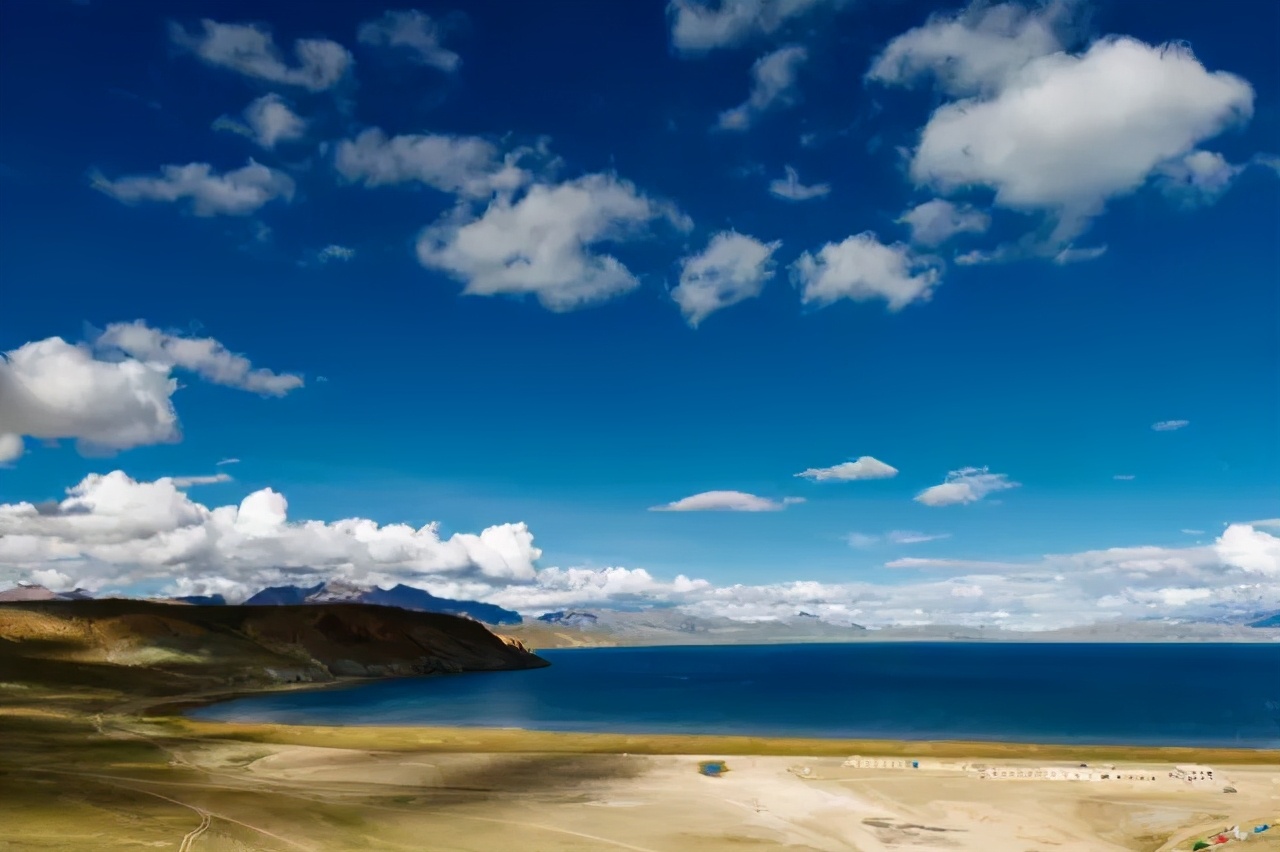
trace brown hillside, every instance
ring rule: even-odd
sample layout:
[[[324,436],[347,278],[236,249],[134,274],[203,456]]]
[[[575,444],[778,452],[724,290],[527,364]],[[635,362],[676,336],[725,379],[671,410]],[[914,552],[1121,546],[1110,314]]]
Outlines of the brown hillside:
[[[152,696],[228,687],[253,687],[275,683],[331,681],[343,677],[368,677],[531,668],[547,664],[514,640],[495,635],[478,622],[459,617],[360,604],[251,607],[239,606],[198,607],[136,600],[110,599],[83,601],[42,601],[0,604],[0,682],[33,681],[124,689]]]

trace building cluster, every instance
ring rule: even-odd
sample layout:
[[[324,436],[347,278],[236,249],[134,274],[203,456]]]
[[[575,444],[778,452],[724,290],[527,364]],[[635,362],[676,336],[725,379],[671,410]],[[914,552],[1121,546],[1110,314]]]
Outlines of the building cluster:
[[[961,772],[984,779],[1026,781],[1064,781],[1152,783],[1169,781],[1195,785],[1222,783],[1211,767],[1200,765],[1179,765],[1171,770],[1137,766],[1119,767],[1113,764],[1100,765],[1080,764],[1075,766],[1063,765],[1030,766],[1026,765],[998,765],[927,760],[899,757],[864,757],[855,755],[845,760],[842,766],[859,769],[948,771]]]
[[[1213,768],[1201,765],[1178,765],[1168,773],[1168,777],[1177,781],[1188,783],[1211,783],[1216,780]]]
[[[1157,770],[1141,768],[1132,768],[1120,769],[1114,766],[1094,767],[1085,766],[1075,767],[1051,766],[1044,767],[1006,766],[991,766],[978,769],[978,777],[989,779],[1010,780],[1085,781],[1097,782],[1109,781],[1154,782],[1161,777]]]

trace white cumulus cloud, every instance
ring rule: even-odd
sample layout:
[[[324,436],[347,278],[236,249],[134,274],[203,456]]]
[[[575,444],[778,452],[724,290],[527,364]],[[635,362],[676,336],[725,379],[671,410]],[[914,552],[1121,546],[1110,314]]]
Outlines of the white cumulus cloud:
[[[804,201],[823,197],[829,194],[831,190],[830,184],[824,183],[805,185],[801,183],[797,170],[788,165],[785,169],[785,177],[771,181],[769,185],[769,192],[776,197],[791,201]]]
[[[417,10],[387,11],[379,18],[362,23],[357,32],[357,39],[364,44],[391,48],[400,51],[417,63],[433,67],[448,73],[456,70],[462,60],[457,53],[444,47],[441,43],[442,34],[439,26],[429,15]]]
[[[1046,212],[1057,221],[1052,242],[1063,244],[1082,231],[1110,198],[1130,192],[1144,184],[1161,166],[1187,154],[1201,142],[1251,117],[1254,93],[1247,81],[1226,72],[1207,70],[1186,47],[1177,45],[1152,46],[1131,38],[1116,37],[1097,41],[1080,55],[1061,52],[1032,58],[1019,68],[1002,75],[988,93],[942,105],[927,121],[909,167],[914,181],[946,193],[973,187],[993,189],[995,204],[1016,210]]]
[[[1160,165],[1158,182],[1164,193],[1187,206],[1193,206],[1210,203],[1215,200],[1227,190],[1239,174],[1244,171],[1245,166],[1230,164],[1220,153],[1202,150],[1196,150]]]
[[[112,180],[96,172],[91,178],[91,187],[127,204],[148,201],[171,203],[186,202],[197,216],[234,215],[249,215],[275,199],[291,200],[295,190],[294,180],[283,172],[261,165],[251,159],[246,166],[217,175],[208,163],[162,166],[158,175],[126,176]]]
[[[248,360],[227,350],[220,342],[209,338],[185,338],[157,331],[139,323],[109,325],[91,344],[71,344],[57,337],[31,342],[0,357],[0,436],[28,436],[39,439],[75,439],[83,450],[120,450],[139,446],[177,441],[181,434],[171,397],[178,388],[174,370],[193,372],[210,382],[275,397],[301,386],[302,377],[253,368]],[[13,449],[14,438],[3,438],[4,445]]]
[[[476,137],[435,134],[407,134],[389,137],[379,128],[371,128],[360,133],[356,138],[339,142],[335,156],[335,167],[345,179],[372,187],[416,181],[442,191],[470,198],[485,198],[497,192],[511,192],[527,184],[533,176],[516,162],[524,151],[503,155],[492,142]]]
[[[855,460],[841,463],[830,467],[820,468],[810,468],[794,475],[816,481],[848,481],[891,478],[897,475],[899,470],[879,460],[869,456],[862,456]]]
[[[961,233],[984,233],[990,225],[990,216],[968,205],[956,205],[944,199],[932,199],[905,212],[897,221],[910,227],[912,243],[924,246],[936,246]]]
[[[769,53],[756,61],[751,70],[751,88],[747,100],[742,104],[720,114],[717,125],[722,129],[736,131],[745,130],[765,111],[794,103],[796,99],[795,87],[800,66],[807,60],[808,52],[803,46],[790,45]]]
[[[792,504],[804,502],[803,498],[786,497],[780,500],[774,500],[743,492],[728,490],[718,490],[699,493],[667,504],[651,507],[649,511],[680,512],[705,511],[729,511],[752,512],[779,511]]]
[[[304,385],[302,376],[286,373],[280,374],[264,368],[253,368],[249,360],[228,350],[223,344],[212,338],[192,338],[159,331],[139,320],[132,323],[117,323],[109,325],[94,342],[98,350],[117,351],[129,357],[167,371],[176,368],[192,372],[209,382],[269,396],[281,396]]]
[[[316,258],[322,265],[334,261],[347,262],[355,258],[356,253],[354,249],[344,246],[335,244],[331,244],[323,248],[316,254]]]
[[[719,48],[736,46],[756,36],[774,33],[786,22],[824,3],[838,4],[841,0],[709,0],[671,0],[667,7],[671,25],[671,44],[678,52],[688,55],[700,54]]]
[[[1033,13],[1013,3],[986,6],[975,3],[973,7],[960,13],[935,15],[925,24],[894,38],[874,61],[867,78],[888,84],[909,85],[924,77],[932,77],[943,90],[953,95],[964,96],[998,89],[1033,59],[1058,52],[1062,47],[1058,32],[1065,3],[1052,3]]]
[[[24,441],[21,435],[13,433],[0,433],[0,465],[5,465],[14,461],[21,457],[25,451]],[[2,387],[0,387],[0,393],[2,393]]]
[[[280,96],[272,93],[254,100],[244,110],[242,122],[223,115],[213,123],[213,129],[233,132],[250,138],[262,148],[273,149],[279,142],[299,139],[305,134],[307,122],[298,116]]]
[[[781,242],[764,243],[755,238],[726,230],[713,236],[703,251],[682,260],[679,284],[671,293],[690,326],[696,327],[712,313],[747,299],[759,296],[765,283],[775,275],[774,254]]]
[[[630,569],[621,567],[591,568],[553,568],[540,569],[533,584],[522,586],[508,586],[487,595],[487,600],[525,613],[594,605],[617,606],[678,603],[712,588],[709,581],[678,575],[670,582],[659,581],[644,569]]]
[[[117,471],[85,478],[59,501],[0,504],[0,576],[40,583],[59,590],[82,586],[102,593],[144,587],[166,594],[221,593],[236,601],[265,586],[335,581],[382,586],[403,582],[448,597],[489,601],[530,615],[571,607],[672,608],[682,614],[762,621],[789,618],[804,610],[829,622],[872,626],[946,624],[1038,630],[1137,618],[1240,618],[1273,606],[1280,593],[1280,539],[1252,524],[1230,524],[1211,545],[1182,548],[1128,547],[1052,555],[1019,563],[962,559],[894,559],[885,567],[923,572],[899,581],[827,583],[802,580],[768,584],[720,586],[683,574],[666,581],[641,568],[537,567],[541,553],[524,523],[501,524],[443,539],[434,524],[415,527],[356,518],[327,522],[291,519],[284,496],[268,488],[251,493],[237,504],[210,507],[189,499],[179,477],[140,483]],[[856,543],[910,544],[938,536],[897,529]]]
[[[927,301],[942,275],[935,261],[917,255],[905,244],[884,245],[872,231],[850,237],[839,243],[828,243],[815,254],[805,253],[791,265],[792,279],[801,287],[802,301],[825,306],[841,299],[857,301],[884,299],[890,311],[898,311],[914,301]]]
[[[342,79],[352,63],[351,55],[341,44],[325,39],[298,39],[294,45],[294,64],[290,64],[280,53],[269,30],[261,26],[250,24],[226,24],[203,18],[198,31],[190,32],[178,24],[170,25],[170,38],[176,44],[192,52],[207,64],[228,69],[250,77],[278,84],[301,87],[314,92],[330,89]]]
[[[178,588],[179,581],[199,578],[243,596],[265,585],[336,575],[355,581],[393,583],[438,575],[497,584],[534,580],[539,553],[525,524],[495,525],[477,534],[458,533],[444,540],[432,523],[418,528],[400,524],[381,525],[361,518],[330,522],[289,520],[287,500],[271,488],[253,492],[236,505],[209,508],[188,498],[181,479],[168,478],[140,483],[117,471],[105,475],[91,474],[56,504],[0,504],[0,562],[42,567],[55,560],[60,571],[87,588],[93,589],[159,580]]]
[[[645,196],[631,183],[609,174],[591,174],[559,184],[534,184],[517,200],[503,195],[495,198],[479,218],[448,216],[424,231],[416,244],[421,265],[445,272],[464,282],[465,295],[534,295],[543,306],[555,311],[572,310],[613,298],[638,286],[639,280],[619,259],[599,249],[601,244],[626,241],[646,234],[651,223],[664,220],[686,231],[692,224],[672,205]]]
[[[967,467],[948,473],[944,482],[921,491],[914,499],[927,506],[942,506],[973,503],[981,500],[991,493],[1019,487],[1020,483],[1010,481],[1007,475],[992,473],[986,468]]]

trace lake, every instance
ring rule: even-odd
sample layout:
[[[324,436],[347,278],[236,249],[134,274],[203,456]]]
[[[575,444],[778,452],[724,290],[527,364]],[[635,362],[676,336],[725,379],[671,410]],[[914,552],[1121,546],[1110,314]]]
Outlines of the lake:
[[[553,664],[545,669],[377,681],[339,688],[242,698],[192,711],[202,719],[331,725],[399,725],[517,727],[537,730],[902,739],[954,739],[1015,742],[1280,748],[1280,644],[1130,644],[884,643],[861,642],[845,644],[659,647],[552,650],[539,653]]]

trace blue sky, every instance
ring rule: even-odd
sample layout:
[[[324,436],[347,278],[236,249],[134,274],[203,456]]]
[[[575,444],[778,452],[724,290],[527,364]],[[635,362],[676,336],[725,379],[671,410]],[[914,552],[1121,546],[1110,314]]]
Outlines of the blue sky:
[[[26,435],[25,452],[0,471],[0,504],[56,500],[88,474],[121,470],[134,481],[223,473],[231,479],[187,489],[202,506],[233,506],[260,488],[286,495],[289,518],[439,525],[442,537],[506,523],[527,523],[542,553],[537,566],[643,568],[659,579],[684,574],[716,585],[904,583],[900,558],[1007,562],[1117,547],[1210,548],[1226,524],[1280,516],[1280,194],[1280,59],[1273,48],[1280,10],[1266,2],[1136,4],[1111,2],[972,7],[884,0],[694,3],[419,4],[414,11],[354,4],[191,3],[174,19],[171,4],[10,0],[0,38],[0,352],[58,337],[98,364],[146,363],[182,385],[157,397],[176,411],[181,433],[144,424],[103,446],[74,446],[143,393],[42,370],[0,377],[0,433]],[[775,511],[654,512],[651,508],[715,490],[797,501]],[[935,505],[914,498],[970,466],[1016,484],[969,502]],[[890,478],[815,482],[795,475],[869,455],[898,471]],[[217,370],[233,352],[298,386],[264,388]],[[951,204],[955,233],[911,227],[904,214],[938,198]],[[109,558],[62,538],[45,545],[65,567]],[[198,363],[171,343],[211,338],[226,348]],[[122,345],[111,324],[141,321],[150,337]],[[218,565],[177,562],[167,569],[190,580]],[[779,197],[789,167],[811,197]],[[19,414],[21,382],[48,410]],[[39,561],[10,554],[14,574],[31,575]],[[716,272],[737,282],[730,291],[707,285]],[[34,535],[15,521],[0,533]]]

